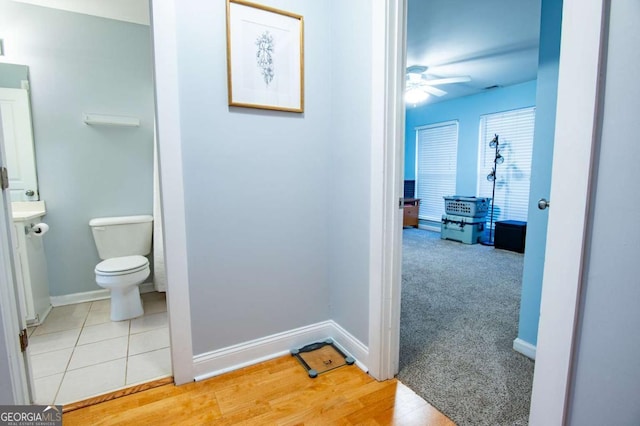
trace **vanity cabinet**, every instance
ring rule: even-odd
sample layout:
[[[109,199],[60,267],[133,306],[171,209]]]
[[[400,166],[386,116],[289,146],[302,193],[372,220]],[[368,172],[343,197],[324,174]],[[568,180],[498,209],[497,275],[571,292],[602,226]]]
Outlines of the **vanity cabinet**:
[[[49,287],[46,260],[43,241],[46,236],[32,232],[33,225],[41,222],[45,213],[44,209],[25,210],[15,206],[13,213],[13,221],[15,233],[16,273],[21,302],[28,326],[33,326],[41,324],[51,310]],[[36,202],[32,203],[12,203],[12,206],[18,204],[39,204],[43,202]]]

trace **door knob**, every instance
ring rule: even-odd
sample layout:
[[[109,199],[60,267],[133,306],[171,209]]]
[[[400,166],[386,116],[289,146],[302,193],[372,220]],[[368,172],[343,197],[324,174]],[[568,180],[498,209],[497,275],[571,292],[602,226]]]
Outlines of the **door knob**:
[[[27,190],[26,192],[25,190],[25,195],[30,197],[35,195],[35,192],[32,190]]]
[[[538,202],[538,208],[541,210],[543,210],[549,207],[550,206],[550,202],[547,200],[543,198],[541,198]]]

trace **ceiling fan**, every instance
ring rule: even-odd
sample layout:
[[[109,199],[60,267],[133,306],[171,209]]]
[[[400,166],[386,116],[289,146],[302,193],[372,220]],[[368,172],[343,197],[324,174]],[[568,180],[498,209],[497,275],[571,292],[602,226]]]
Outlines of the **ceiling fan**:
[[[407,68],[406,80],[405,97],[406,102],[415,105],[423,102],[431,95],[440,97],[446,95],[447,92],[434,86],[457,83],[462,83],[471,81],[470,76],[462,76],[445,78],[429,79],[426,74],[427,66],[414,65]]]

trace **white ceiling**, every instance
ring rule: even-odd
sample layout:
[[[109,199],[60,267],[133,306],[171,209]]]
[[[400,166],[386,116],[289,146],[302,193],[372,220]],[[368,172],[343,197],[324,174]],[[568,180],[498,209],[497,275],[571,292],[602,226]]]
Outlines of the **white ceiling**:
[[[149,25],[149,0],[12,0],[14,1],[63,10],[118,20],[140,24]]]
[[[408,0],[407,65],[424,65],[429,67],[427,72],[431,78],[440,78],[467,75],[471,77],[471,82],[436,86],[447,91],[448,95],[438,98],[432,95],[427,102],[432,103],[480,92],[491,86],[506,86],[532,80],[537,77],[538,48],[540,24],[540,0]]]

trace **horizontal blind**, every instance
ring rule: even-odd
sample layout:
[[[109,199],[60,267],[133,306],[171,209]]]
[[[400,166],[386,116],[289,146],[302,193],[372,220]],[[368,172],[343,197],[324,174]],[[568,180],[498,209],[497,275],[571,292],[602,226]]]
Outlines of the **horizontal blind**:
[[[494,222],[501,220],[516,220],[527,221],[530,179],[535,117],[535,107],[530,107],[511,111],[486,115],[481,117],[480,128],[478,181],[478,195],[482,197],[492,197],[492,182],[487,180],[487,175],[492,171],[495,155],[495,148],[490,148],[489,143],[497,133],[499,137],[499,145],[500,153],[504,158],[504,163],[497,165],[494,210]]]
[[[455,194],[458,138],[458,121],[449,121],[428,126],[417,128],[416,169],[416,197],[421,199],[419,214],[420,219],[440,222],[444,213],[444,196],[449,196]]]

